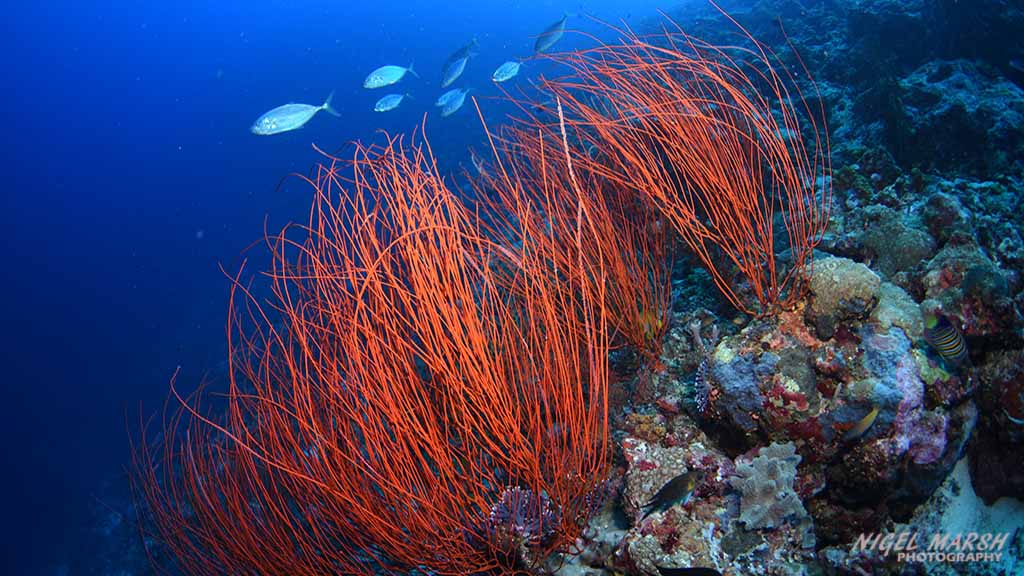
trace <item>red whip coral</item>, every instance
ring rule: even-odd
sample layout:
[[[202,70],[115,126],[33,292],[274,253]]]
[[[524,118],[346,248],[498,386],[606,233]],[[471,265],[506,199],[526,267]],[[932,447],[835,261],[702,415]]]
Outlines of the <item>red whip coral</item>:
[[[574,162],[574,170],[570,178],[569,155],[550,153],[563,149],[562,124],[541,124],[533,120],[506,127],[495,141],[495,158],[493,168],[483,170],[472,180],[481,209],[486,216],[488,234],[495,242],[514,245],[525,228],[535,237],[547,236],[552,252],[550,256],[560,275],[576,270],[584,274],[583,280],[597,289],[597,283],[605,293],[609,324],[614,333],[657,366],[663,337],[669,326],[670,281],[672,258],[668,228],[660,215],[647,203],[633,193],[586,170],[586,165]],[[569,260],[576,258],[576,242],[580,242],[584,263],[579,267]],[[584,217],[586,233],[578,237],[577,232]],[[575,144],[565,140],[564,145],[578,152]]]
[[[138,481],[157,535],[189,574],[407,574],[420,569],[436,574],[511,573],[548,552],[572,546],[593,507],[594,490],[601,491],[608,467],[607,340],[601,294],[580,283],[578,271],[559,280],[543,272],[552,250],[524,229],[519,247],[497,246],[483,239],[473,215],[457,202],[435,169],[428,149],[393,139],[381,147],[359,148],[347,162],[329,157],[308,180],[315,194],[308,224],[290,227],[267,240],[274,260],[268,272],[269,294],[236,282],[232,299],[230,386],[225,419],[205,417],[192,402],[166,428],[162,452],[142,446],[137,453]],[[518,503],[516,515],[497,514],[510,492],[537,495]],[[497,283],[497,263],[517,268],[511,287]],[[528,523],[528,538],[508,538],[523,531]],[[498,526],[506,515],[517,524]]]
[[[740,28],[753,48],[714,47],[676,29],[648,37],[616,29],[623,42],[552,57],[572,69],[570,75],[542,83],[545,88],[566,104],[566,123],[583,151],[573,158],[580,168],[651,201],[704,265],[725,297],[740,311],[767,313],[794,300],[803,290],[786,290],[800,283],[828,221],[831,193],[828,139],[817,128],[824,123],[822,110],[813,110],[785,66],[777,66],[778,57]],[[791,253],[788,269],[779,264],[779,254],[787,248]],[[801,132],[802,124],[808,128],[809,139]],[[732,276],[735,269],[744,286]]]

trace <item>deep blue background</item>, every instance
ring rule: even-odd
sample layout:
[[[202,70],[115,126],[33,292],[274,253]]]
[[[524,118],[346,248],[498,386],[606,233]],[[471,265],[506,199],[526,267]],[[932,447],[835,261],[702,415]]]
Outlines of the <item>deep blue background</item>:
[[[458,85],[472,85],[479,95],[496,95],[488,76],[503,60],[531,53],[533,36],[568,10],[635,22],[679,1],[629,0],[574,3],[534,0],[521,2],[311,1],[300,2],[220,0],[216,2],[69,2],[19,3],[5,11],[3,109],[2,265],[3,439],[1,574],[50,574],[60,562],[82,563],[81,534],[94,521],[88,510],[101,482],[119,479],[128,460],[128,435],[140,414],[159,410],[175,367],[181,364],[184,389],[216,370],[225,357],[224,326],[228,283],[218,267],[236,271],[244,248],[262,235],[265,217],[273,228],[304,215],[309,194],[296,186],[277,191],[278,180],[291,170],[305,171],[316,158],[311,142],[332,150],[349,140],[372,138],[374,130],[407,131],[415,127],[438,94],[439,67],[447,55],[476,35],[482,47]],[[272,137],[254,137],[247,128],[265,110],[290,101],[318,104],[334,89],[339,119],[321,113],[303,130]],[[475,111],[469,106],[449,120],[431,115],[427,131],[444,165],[455,166],[481,134]],[[423,80],[407,79],[398,88],[417,97],[389,115],[372,113],[373,101],[390,90],[364,91],[360,84],[370,70],[385,63],[406,64],[414,59]],[[500,104],[486,110],[489,121],[500,121]],[[576,18],[569,25],[589,25]]]

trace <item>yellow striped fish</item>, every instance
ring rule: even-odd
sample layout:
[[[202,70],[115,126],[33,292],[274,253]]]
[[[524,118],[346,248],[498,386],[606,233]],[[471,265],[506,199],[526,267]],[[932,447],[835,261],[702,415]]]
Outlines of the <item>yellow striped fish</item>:
[[[879,414],[879,409],[877,406],[873,406],[872,410],[868,412],[865,416],[844,434],[843,439],[845,441],[850,441],[860,438],[871,426]]]
[[[924,336],[927,343],[948,362],[955,365],[961,363],[967,359],[967,348],[960,330],[944,316],[932,311],[925,314]]]

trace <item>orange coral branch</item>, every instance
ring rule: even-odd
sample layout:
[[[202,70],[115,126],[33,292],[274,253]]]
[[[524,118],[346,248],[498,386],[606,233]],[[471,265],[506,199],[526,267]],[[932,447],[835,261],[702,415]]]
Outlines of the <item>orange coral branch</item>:
[[[522,230],[527,229],[533,238],[546,237],[549,241],[551,250],[547,257],[556,264],[554,270],[561,274],[578,269],[583,273],[582,281],[594,290],[599,286],[604,291],[612,331],[655,363],[668,322],[672,257],[667,227],[646,200],[593,173],[586,164],[574,167],[572,156],[582,154],[557,124],[544,124],[532,118],[504,129],[492,142],[495,170],[489,172],[487,163],[479,163],[480,173],[471,178],[480,212],[485,215],[486,233],[498,244],[515,245]],[[573,261],[581,253],[585,261],[578,263]]]
[[[578,165],[654,203],[706,268],[729,303],[748,313],[765,312],[792,302],[801,289],[786,290],[801,279],[827,224],[831,197],[828,139],[820,136],[815,114],[786,68],[776,69],[777,57],[740,28],[754,47],[750,49],[712,47],[678,30],[643,38],[627,30],[615,30],[624,37],[622,42],[554,57],[571,68],[573,75],[544,83],[544,87],[567,104],[567,120],[584,146],[597,154],[576,154]],[[785,271],[778,262],[782,235],[793,258]],[[807,140],[801,131],[801,119],[813,136]],[[734,268],[746,284],[742,287],[731,275]],[[757,311],[751,303],[746,291],[757,301]]]
[[[308,224],[267,239],[274,261],[268,273],[270,293],[264,296],[236,282],[233,303],[231,383],[224,422],[206,418],[185,401],[187,422],[169,421],[160,478],[146,449],[139,453],[140,486],[162,539],[190,573],[376,574],[428,569],[437,574],[462,574],[514,569],[572,544],[592,510],[591,501],[607,471],[607,352],[602,297],[578,285],[554,286],[544,241],[524,230],[520,247],[500,247],[500,256],[512,253],[519,271],[511,288],[498,283],[489,263],[499,256],[499,248],[484,239],[473,216],[455,200],[434,167],[428,150],[391,138],[382,148],[359,148],[347,162],[332,157],[307,180],[316,192]],[[537,554],[524,559],[521,545]],[[173,437],[180,424],[185,439]]]

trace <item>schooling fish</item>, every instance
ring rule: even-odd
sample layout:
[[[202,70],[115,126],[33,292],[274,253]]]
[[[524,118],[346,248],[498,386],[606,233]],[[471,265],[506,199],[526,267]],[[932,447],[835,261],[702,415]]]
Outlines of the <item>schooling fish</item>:
[[[492,80],[497,83],[504,82],[513,78],[518,74],[522,63],[518,61],[507,61],[496,69],[492,76]]]
[[[462,90],[458,88],[447,91],[441,95],[435,102],[435,106],[441,107],[458,95]]]
[[[463,59],[467,59],[477,54],[476,49],[480,46],[475,36],[470,42],[453,53],[448,58],[445,63],[445,66],[458,60]]]
[[[330,105],[334,92],[332,92],[323,104],[319,106],[292,103],[277,107],[261,115],[251,126],[251,133],[258,135],[273,135],[301,128],[320,110],[324,110],[335,116],[340,116]]]
[[[388,94],[379,99],[374,106],[374,111],[379,112],[384,112],[392,110],[396,108],[400,105],[404,98],[408,97],[411,98],[410,94]]]
[[[441,116],[443,117],[447,117],[453,114],[461,108],[464,103],[466,95],[469,93],[470,89],[468,88],[464,90],[456,90],[455,94],[447,98],[442,105]]]
[[[562,19],[554,23],[548,27],[536,38],[534,50],[536,54],[542,53],[552,47],[564,35],[566,22],[570,14],[567,13],[563,15]]]
[[[465,69],[468,59],[459,59],[444,68],[442,75],[441,87],[445,88],[449,86],[462,75]]]
[[[686,504],[696,488],[703,481],[705,474],[703,470],[693,469],[677,476],[665,484],[643,508],[647,509],[642,518],[645,518],[654,511],[664,512],[677,504]]]
[[[475,48],[479,47],[476,38],[473,38],[470,43],[453,53],[446,61],[442,70],[442,78],[441,87],[445,88],[449,86],[462,75],[468,62],[469,58],[476,55]]]
[[[954,365],[958,365],[967,359],[967,349],[961,332],[947,317],[934,311],[929,311],[924,314],[924,337],[927,343],[933,348],[948,362]]]
[[[844,434],[843,439],[846,441],[854,440],[862,436],[871,426],[877,417],[880,409],[875,405],[871,411],[860,420],[850,429]]]
[[[407,72],[418,78],[418,74],[414,71],[412,62],[408,67],[404,67],[395,65],[387,65],[379,67],[369,74],[364,81],[363,87],[371,89],[382,87],[397,83],[404,77]]]
[[[722,576],[721,572],[715,569],[706,567],[674,568],[670,568],[658,567],[659,574],[662,576]]]

